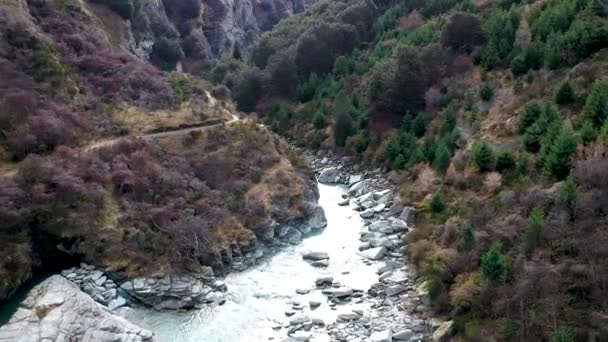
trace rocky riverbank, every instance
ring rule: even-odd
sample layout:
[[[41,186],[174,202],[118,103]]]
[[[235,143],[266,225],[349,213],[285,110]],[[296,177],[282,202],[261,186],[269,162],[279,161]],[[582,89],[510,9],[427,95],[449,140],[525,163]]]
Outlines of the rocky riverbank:
[[[66,341],[84,341],[95,342],[114,341],[147,342],[155,341],[154,334],[133,324],[94,301],[91,297],[81,291],[75,284],[60,276],[56,275],[50,277],[30,291],[27,297],[19,306],[17,310],[8,323],[0,328],[0,341],[26,342],[49,341],[55,342]]]
[[[357,289],[335,281],[331,275],[316,279],[314,291],[320,291],[327,296],[331,308],[352,303],[370,303],[370,311],[352,309],[352,313],[339,314],[337,321],[327,325],[321,320],[314,318],[314,310],[321,304],[311,302],[307,305],[297,302],[285,314],[290,317],[287,333],[294,340],[305,341],[315,337],[315,331],[323,331],[329,335],[332,341],[368,341],[379,342],[402,341],[421,341],[430,337],[433,341],[445,341],[450,339],[451,322],[444,322],[431,318],[428,303],[428,295],[425,284],[407,264],[405,258],[405,236],[411,229],[416,209],[405,206],[400,200],[395,187],[380,170],[363,170],[349,160],[337,160],[328,155],[318,154],[309,158],[320,183],[340,184],[349,188],[339,205],[351,207],[364,221],[364,226],[360,233],[359,255],[365,265],[377,265],[378,281],[368,289]],[[303,255],[304,259],[309,260],[314,265],[321,262],[329,264],[326,252],[314,251]],[[296,293],[306,293],[310,289],[298,289]],[[308,313],[300,313],[306,307],[310,309]]]

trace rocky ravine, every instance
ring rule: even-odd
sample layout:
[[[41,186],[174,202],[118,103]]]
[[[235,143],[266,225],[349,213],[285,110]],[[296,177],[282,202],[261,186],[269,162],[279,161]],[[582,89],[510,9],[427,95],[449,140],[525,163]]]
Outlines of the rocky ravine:
[[[122,40],[123,47],[131,51],[141,58],[149,58],[155,43],[162,37],[172,37],[178,38],[184,51],[187,61],[196,62],[202,60],[212,60],[231,53],[236,46],[244,48],[250,45],[264,32],[269,30],[282,19],[302,11],[307,7],[313,4],[316,0],[265,0],[261,1],[245,0],[185,0],[181,1],[171,0],[136,0],[134,13],[131,19],[125,22]]]
[[[333,277],[320,277],[315,283],[318,289],[329,298],[332,306],[343,305],[351,301],[356,303],[369,302],[372,310],[368,312],[355,310],[350,314],[340,314],[337,322],[327,325],[324,329],[331,337],[333,341],[368,341],[379,342],[402,341],[422,341],[429,337],[434,341],[450,341],[452,321],[446,322],[431,318],[430,313],[426,285],[409,267],[404,259],[405,246],[404,241],[405,236],[411,229],[416,209],[403,205],[396,192],[395,186],[391,184],[380,170],[368,171],[362,170],[348,160],[336,160],[318,153],[311,161],[321,183],[348,185],[348,191],[338,205],[351,207],[364,221],[364,227],[360,234],[359,253],[365,264],[378,264],[378,281],[364,292],[333,281]],[[313,330],[322,323],[306,315],[295,315],[290,321],[289,335],[293,338],[305,340],[314,336],[307,332]],[[314,262],[327,261],[325,252],[317,251],[302,256]],[[313,311],[315,303],[310,303],[310,307]]]

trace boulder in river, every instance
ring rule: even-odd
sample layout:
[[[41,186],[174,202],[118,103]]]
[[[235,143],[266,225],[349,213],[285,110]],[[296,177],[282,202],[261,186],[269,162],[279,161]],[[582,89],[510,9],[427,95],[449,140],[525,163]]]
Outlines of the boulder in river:
[[[117,341],[155,341],[153,333],[137,326],[118,316],[113,314],[82,291],[73,283],[56,274],[47,279],[30,291],[8,323],[0,328],[0,341],[30,342],[39,341],[64,341],[69,340],[94,342]]]
[[[337,167],[330,167],[322,170],[317,180],[321,183],[336,183],[339,181],[340,177],[340,173]]]
[[[333,277],[331,276],[324,276],[316,279],[315,284],[317,287],[330,286],[332,285],[333,281]]]
[[[311,214],[306,224],[308,226],[313,230],[317,230],[325,228],[327,225],[327,221],[324,210],[321,206],[317,205],[313,209]]]
[[[329,259],[329,256],[327,252],[308,252],[303,254],[303,259],[306,260],[310,260],[314,261],[323,260]]]

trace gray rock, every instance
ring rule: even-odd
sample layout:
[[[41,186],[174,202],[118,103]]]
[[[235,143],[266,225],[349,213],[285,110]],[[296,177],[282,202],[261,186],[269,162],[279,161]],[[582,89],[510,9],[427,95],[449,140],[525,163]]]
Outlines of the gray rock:
[[[386,288],[385,292],[387,296],[392,297],[390,296],[395,296],[402,293],[406,291],[407,289],[405,286],[397,284],[398,285],[389,286],[391,287]]]
[[[172,310],[192,307],[199,304],[210,301],[211,297],[205,297],[213,290],[203,284],[202,279],[193,275],[174,275],[176,274],[162,277],[136,278],[125,282],[119,287],[145,304],[149,305],[158,310]],[[214,299],[213,301],[223,302],[220,297],[219,300]]]
[[[381,212],[385,209],[386,205],[382,203],[379,204],[373,207],[373,209],[376,213],[380,213]]]
[[[310,293],[310,290],[308,289],[296,289],[296,293],[300,295],[304,295]]]
[[[412,224],[415,216],[416,210],[415,208],[411,207],[404,207],[399,217],[400,219],[404,221],[408,224]]]
[[[365,258],[372,260],[378,260],[382,258],[385,254],[386,252],[386,248],[384,247],[375,247],[377,248],[373,248],[363,251],[359,252],[359,255],[363,256]]]
[[[380,198],[387,196],[388,195],[392,195],[392,190],[388,189],[386,189],[381,191],[375,192],[374,193],[374,198],[377,202]]]
[[[392,336],[393,340],[402,341],[407,341],[411,339],[413,337],[414,333],[412,330],[408,329],[404,329],[404,330],[399,331]]]
[[[315,301],[311,301],[310,300],[309,305],[311,309],[311,310],[315,310],[316,308],[320,307],[321,303],[322,302]]]
[[[294,316],[290,319],[289,324],[293,326],[293,325],[297,325],[306,323],[311,321],[310,317],[306,315],[300,314]]]
[[[368,229],[373,232],[379,231],[384,228],[389,227],[389,221],[383,220],[378,220],[380,221],[373,222],[373,223],[369,225]]]
[[[360,213],[360,217],[366,219],[366,218],[370,218],[374,216],[375,212],[374,210],[370,208],[371,209],[367,209]]]
[[[341,206],[348,206],[349,204],[351,199],[347,198],[343,199],[342,201],[338,202],[338,205]]]
[[[345,314],[339,314],[338,316],[338,320],[344,322],[352,321],[354,320],[358,320],[362,317],[361,316],[355,313],[347,313]]]
[[[329,259],[329,257],[328,253],[324,252],[308,252],[303,254],[303,259],[305,260],[309,260],[316,261]]]
[[[388,330],[378,331],[371,334],[370,337],[370,341],[373,342],[392,342],[392,333],[390,329]]]
[[[330,286],[332,285],[333,281],[333,277],[331,276],[322,276],[324,277],[320,277],[315,280],[315,284],[317,287]]]
[[[338,298],[343,298],[351,296],[353,294],[353,290],[351,288],[345,287],[340,287],[340,288],[329,290],[328,293],[332,296]]]
[[[121,307],[126,305],[127,303],[126,299],[120,296],[118,296],[118,297],[109,302],[108,305],[107,304],[109,310],[113,311]]]
[[[337,167],[330,167],[322,170],[318,178],[319,183],[336,183],[339,181],[340,173]]]
[[[367,202],[374,202],[374,197],[372,192],[368,192],[368,193],[357,198],[356,201],[361,204]]]
[[[26,298],[20,305],[7,324],[0,327],[0,341],[30,342],[41,341],[65,341],[69,335],[70,340],[94,342],[119,341],[155,341],[152,331],[145,330],[110,312],[94,301],[91,297],[80,291],[76,285],[59,275],[55,275],[42,282],[29,292]]]
[[[394,232],[403,232],[408,230],[408,226],[406,222],[404,220],[396,218],[391,217],[388,221],[391,227]]]
[[[349,187],[354,185],[355,184],[360,182],[363,180],[363,176],[361,175],[351,175],[349,178],[348,185]]]
[[[325,228],[327,225],[327,221],[324,210],[321,206],[317,205],[318,206],[315,206],[306,224],[308,226],[313,230],[317,230]]]

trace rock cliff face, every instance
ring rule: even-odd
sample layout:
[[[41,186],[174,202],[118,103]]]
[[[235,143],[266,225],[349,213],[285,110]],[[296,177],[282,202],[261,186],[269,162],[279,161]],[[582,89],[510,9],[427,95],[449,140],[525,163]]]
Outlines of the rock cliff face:
[[[60,276],[52,276],[33,289],[19,307],[9,322],[0,328],[0,341],[15,341],[19,342],[40,341],[87,341],[91,342],[102,341],[131,341],[136,342],[155,341],[153,333],[147,330],[140,328],[121,317],[114,315],[87,295],[80,291],[76,285]]]
[[[134,11],[129,19],[122,19],[117,16],[112,17],[102,5],[93,5],[93,11],[104,23],[106,27],[122,27],[123,29],[118,38],[120,45],[140,57],[145,58],[153,57],[154,45],[161,39],[166,38],[178,41],[185,55],[184,64],[191,68],[232,53],[235,47],[239,50],[248,46],[265,31],[270,30],[278,21],[301,11],[317,0],[134,0]]]

